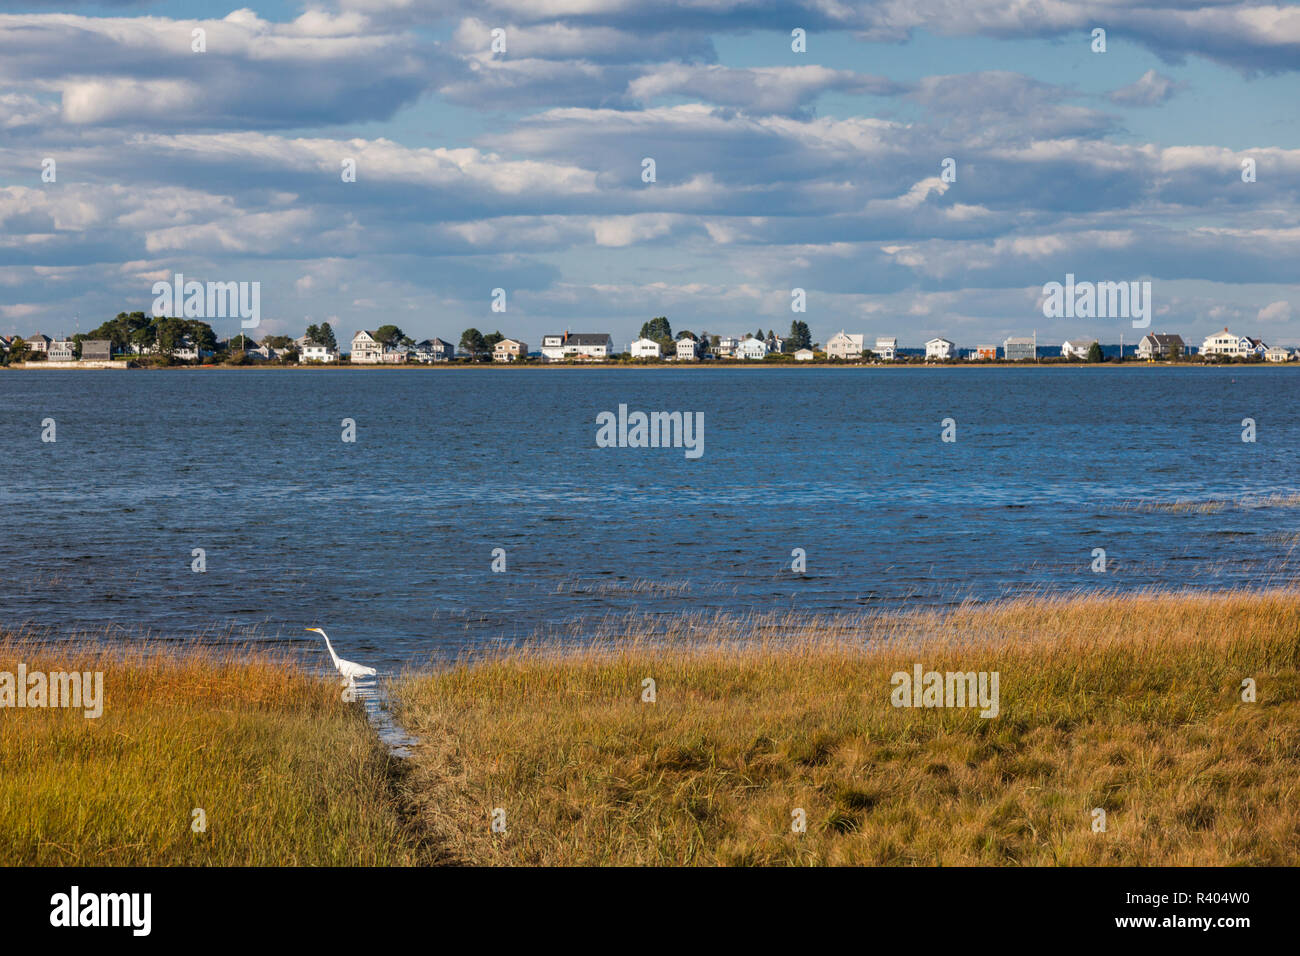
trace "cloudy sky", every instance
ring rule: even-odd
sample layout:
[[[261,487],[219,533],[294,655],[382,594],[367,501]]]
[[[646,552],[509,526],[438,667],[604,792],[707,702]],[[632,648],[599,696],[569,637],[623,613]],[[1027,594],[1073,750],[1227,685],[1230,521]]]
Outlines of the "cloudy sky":
[[[1089,333],[1110,342],[1138,337],[1126,320],[1044,319],[1042,285],[1056,279],[1153,282],[1153,328],[1196,338],[1225,325],[1276,344],[1300,345],[1300,6],[1196,0],[1109,2],[955,0],[335,0],[257,3],[252,9],[191,0],[85,3],[68,0],[0,0],[0,334],[84,332],[121,310],[149,310],[153,282],[181,271],[188,279],[261,282],[263,332],[299,334],[308,322],[332,321],[346,333],[392,321],[417,338],[499,328],[536,346],[546,330],[609,331],[623,345],[651,315],[667,314],[675,327],[724,335],[807,320],[819,342],[841,328],[916,345],[938,333],[967,346],[1037,330],[1041,343]],[[807,313],[791,315],[791,289],[806,289]],[[491,312],[492,289],[506,289],[507,312]],[[1106,53],[1092,52],[1094,27],[1106,29]],[[793,29],[806,30],[806,53],[792,50]],[[1254,160],[1257,181],[1242,182],[1242,160]],[[504,30],[506,52],[492,52],[493,29]],[[956,182],[941,178],[944,159],[955,159]],[[194,29],[205,30],[206,52],[193,52]],[[643,159],[654,159],[655,183],[643,182]],[[356,161],[355,183],[340,175],[346,159]],[[240,323],[213,322],[224,335]]]

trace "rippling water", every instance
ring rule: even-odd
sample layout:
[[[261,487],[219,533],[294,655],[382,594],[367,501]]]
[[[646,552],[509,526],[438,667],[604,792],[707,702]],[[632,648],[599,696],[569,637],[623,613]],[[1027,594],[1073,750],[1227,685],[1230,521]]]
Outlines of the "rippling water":
[[[1291,369],[847,369],[223,370],[144,372],[16,372],[0,375],[0,497],[8,514],[0,538],[2,625],[30,624],[67,633],[116,627],[174,637],[233,632],[307,643],[304,625],[324,626],[345,656],[371,664],[417,663],[539,631],[585,635],[609,615],[796,610],[834,611],[946,604],[1047,588],[1225,587],[1291,581],[1300,529],[1298,504],[1256,499],[1300,494],[1296,476],[1300,374]],[[689,461],[680,449],[596,448],[596,415],[622,403],[633,409],[704,412],[705,454]],[[1133,509],[1125,501],[1227,501],[1216,510]],[[1105,547],[1113,566],[1105,575],[1089,571],[1094,547]],[[957,443],[940,442],[941,419],[957,421]],[[806,549],[808,572],[789,571],[793,548]],[[505,548],[507,572],[491,572],[493,548]],[[46,417],[56,419],[57,442],[39,440]],[[357,442],[341,441],[343,418],[356,420]],[[1246,417],[1257,421],[1258,442],[1240,440]],[[195,548],[206,550],[206,573],[190,571]]]

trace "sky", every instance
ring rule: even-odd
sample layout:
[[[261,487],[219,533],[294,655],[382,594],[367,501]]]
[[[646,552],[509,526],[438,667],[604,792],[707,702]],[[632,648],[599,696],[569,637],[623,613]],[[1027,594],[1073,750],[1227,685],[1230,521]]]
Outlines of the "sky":
[[[674,329],[730,335],[806,322],[819,343],[841,329],[916,347],[937,334],[966,347],[1036,333],[1041,344],[1082,336],[1133,343],[1145,331],[1179,332],[1191,343],[1223,327],[1279,345],[1300,345],[1300,6],[1194,0],[1103,2],[952,0],[337,0],[245,6],[183,0],[93,3],[0,0],[0,334],[84,333],[121,311],[150,311],[159,279],[261,283],[261,334],[301,334],[307,324],[329,321],[342,333],[394,323],[415,339],[496,330],[538,346],[543,332],[608,332],[623,347],[651,316],[668,315]],[[1070,274],[1084,282],[1151,282],[1152,323],[1137,330],[1127,318],[1045,318],[1043,286]],[[238,318],[211,320],[220,335],[239,332]],[[792,312],[793,290],[803,289],[806,312]],[[493,311],[494,289],[504,289],[505,311]]]

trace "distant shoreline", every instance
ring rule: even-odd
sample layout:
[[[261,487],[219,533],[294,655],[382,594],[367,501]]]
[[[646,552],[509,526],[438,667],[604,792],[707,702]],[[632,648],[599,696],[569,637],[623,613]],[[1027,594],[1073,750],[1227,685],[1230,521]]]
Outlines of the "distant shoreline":
[[[1131,358],[1121,362],[1017,362],[991,361],[940,363],[884,362],[876,363],[814,362],[697,362],[641,364],[617,362],[565,363],[438,363],[360,364],[338,363],[303,365],[285,365],[270,363],[243,365],[220,364],[155,366],[140,366],[122,362],[104,363],[25,363],[0,369],[19,371],[51,370],[56,371],[162,371],[166,372],[227,370],[242,371],[315,371],[322,370],[393,371],[440,371],[566,369],[590,370],[601,369],[652,370],[719,369],[765,370],[782,369],[927,369],[980,369],[999,368],[1022,369],[1139,368],[1235,369],[1300,367],[1300,362],[1203,363],[1199,362],[1152,362]]]

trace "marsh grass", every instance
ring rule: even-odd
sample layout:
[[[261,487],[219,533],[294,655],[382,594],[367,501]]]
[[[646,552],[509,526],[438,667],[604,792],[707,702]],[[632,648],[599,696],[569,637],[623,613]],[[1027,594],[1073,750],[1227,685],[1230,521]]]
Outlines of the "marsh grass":
[[[79,709],[0,709],[0,838],[5,863],[23,865],[352,865],[417,863],[428,859],[428,849],[404,816],[396,792],[395,769],[357,705],[342,702],[337,684],[316,677],[285,655],[248,646],[217,648],[53,642],[10,636],[0,640],[0,670],[14,672],[20,660],[32,671],[104,671],[104,715],[88,720]],[[194,808],[206,811],[206,832],[192,832]]]
[[[1118,510],[1145,513],[1198,514],[1212,514],[1230,510],[1251,510],[1267,508],[1291,508],[1300,507],[1300,495],[1288,493],[1265,495],[1248,495],[1232,499],[1182,499],[1170,501],[1147,499],[1132,499],[1121,502]]]
[[[668,631],[640,632],[630,620],[584,648],[518,647],[434,673],[408,676],[393,686],[400,721],[421,740],[409,781],[423,826],[454,859],[475,864],[596,864],[1141,865],[1296,864],[1300,850],[1300,597],[1284,592],[1033,597],[941,613],[830,619],[769,615],[742,619],[686,617]],[[890,706],[891,675],[921,662],[926,670],[999,671],[1001,714],[985,720],[973,709],[906,709]],[[493,834],[488,823],[495,807],[506,811],[507,833]],[[1240,686],[1247,676],[1257,681],[1258,703],[1243,703]],[[1092,809],[1106,810],[1107,832],[1092,832]],[[643,680],[657,683],[657,703],[641,703]],[[806,811],[807,832],[790,832],[794,809]]]

